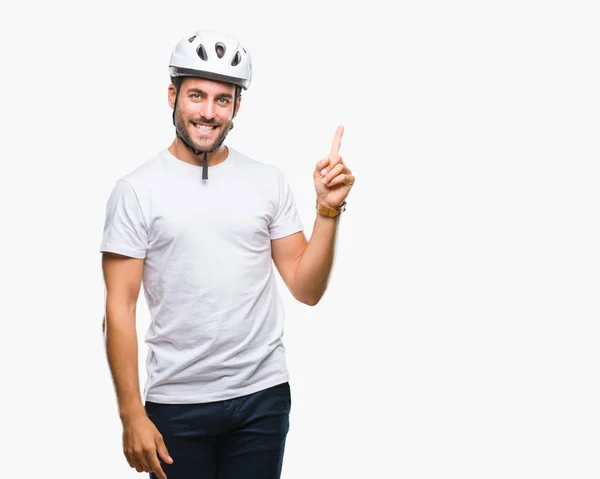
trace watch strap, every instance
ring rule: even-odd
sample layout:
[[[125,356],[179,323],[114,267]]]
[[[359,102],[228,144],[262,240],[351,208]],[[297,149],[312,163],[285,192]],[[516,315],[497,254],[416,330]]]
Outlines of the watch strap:
[[[335,217],[342,213],[346,208],[346,200],[340,206],[336,208],[321,204],[317,199],[316,204],[316,208],[319,214],[328,217]]]

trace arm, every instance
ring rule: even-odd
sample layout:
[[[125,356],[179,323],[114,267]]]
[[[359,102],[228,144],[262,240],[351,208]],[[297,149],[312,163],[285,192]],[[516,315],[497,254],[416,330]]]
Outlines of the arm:
[[[313,306],[319,302],[327,288],[333,264],[340,215],[331,218],[318,213],[311,238],[308,244],[302,232],[297,233],[272,241],[272,256],[275,264],[286,285],[294,297],[301,302]],[[316,164],[313,174],[318,203],[333,208],[339,208],[344,202],[355,180],[349,168],[345,165],[339,152],[344,126],[339,126],[334,137],[329,156]]]
[[[117,397],[119,413],[123,426],[123,451],[130,466],[140,472],[155,472],[157,479],[167,479],[156,453],[168,464],[173,462],[168,453],[162,436],[146,413],[139,389],[138,358],[138,345],[136,327],[136,306],[142,281],[144,259],[147,246],[147,229],[137,194],[128,181],[117,181],[107,204],[103,240],[100,249],[103,253],[102,266],[106,288],[106,303],[103,330],[105,334],[106,351]]]
[[[312,306],[316,305],[325,293],[333,266],[338,227],[339,217],[331,218],[317,214],[316,219],[310,241],[307,243],[304,234],[300,232],[272,241],[272,256],[275,264],[283,280],[295,299],[305,304]]]
[[[107,292],[106,303],[106,314],[103,325],[105,336],[107,356],[118,400],[119,413],[123,424],[123,450],[129,465],[139,472],[154,472],[159,479],[167,479],[158,459],[157,452],[166,463],[173,463],[160,432],[156,428],[146,414],[139,388],[137,331],[136,330],[136,305],[141,285],[144,260],[105,252],[102,258],[102,264]]]
[[[138,347],[136,325],[136,305],[141,285],[144,259],[131,258],[111,253],[104,253],[102,257],[102,265],[107,292],[106,301],[106,314],[103,327],[105,335],[107,357],[117,396],[119,412],[122,420],[131,417],[145,414],[139,387],[138,362]]]

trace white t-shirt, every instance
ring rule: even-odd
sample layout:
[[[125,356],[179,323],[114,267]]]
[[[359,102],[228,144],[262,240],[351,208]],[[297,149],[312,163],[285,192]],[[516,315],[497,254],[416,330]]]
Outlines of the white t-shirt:
[[[278,167],[253,160],[228,147],[229,153],[225,161],[208,169],[208,180],[202,180],[202,168],[179,160],[166,149],[117,181],[106,205],[106,217],[100,250],[144,259],[143,288],[152,320],[144,339],[149,349],[146,362],[147,378],[143,395],[147,401],[176,404],[206,402],[228,399],[252,393],[288,381],[288,374],[283,341],[284,312],[277,286],[271,254],[271,241],[303,230],[292,191]]]

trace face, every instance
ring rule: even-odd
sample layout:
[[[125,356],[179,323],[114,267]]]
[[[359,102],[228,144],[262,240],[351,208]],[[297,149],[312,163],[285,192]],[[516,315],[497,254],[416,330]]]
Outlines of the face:
[[[231,128],[234,114],[234,105],[235,85],[198,78],[186,77],[182,82],[177,99],[175,114],[175,123],[177,130],[184,140],[197,150],[210,151],[220,144],[226,137]],[[172,84],[169,88],[169,102],[173,108],[176,95],[175,88]]]

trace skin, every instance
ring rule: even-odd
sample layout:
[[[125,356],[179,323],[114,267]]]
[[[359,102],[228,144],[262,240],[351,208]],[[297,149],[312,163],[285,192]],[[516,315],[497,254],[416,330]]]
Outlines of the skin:
[[[144,260],[111,253],[103,253],[102,266],[106,290],[106,315],[103,322],[107,355],[118,402],[119,412],[123,427],[123,451],[130,466],[140,472],[154,472],[159,479],[167,479],[158,458],[169,464],[173,462],[161,434],[146,414],[139,388],[136,319],[136,306],[142,282]],[[271,241],[272,259],[285,284],[295,299],[307,305],[315,306],[325,294],[333,264],[339,217],[330,218],[317,214],[310,241],[300,232]],[[196,78],[186,78],[182,83],[177,101],[176,124],[181,135],[197,149],[211,149],[218,140],[220,135],[227,135],[232,121],[239,111],[241,98],[233,105],[234,85]],[[344,126],[338,126],[328,155],[314,165],[313,178],[317,199],[320,203],[336,208],[345,201],[355,180],[339,153]],[[196,155],[176,137],[168,150],[177,158],[188,163],[201,166],[204,155]],[[222,144],[208,158],[209,167],[221,163],[227,158],[228,148]],[[217,125],[217,130],[210,136],[204,136],[196,130],[194,123]],[[168,100],[171,107],[175,105],[176,89],[170,84],[168,91]]]
[[[178,95],[175,87],[172,83],[168,89],[168,101],[171,108],[175,107],[175,101],[177,97],[177,108],[175,112],[175,119],[177,130],[196,150],[211,150],[222,139],[226,137],[231,128],[232,122],[239,110],[241,102],[241,96],[237,101],[234,108],[233,102],[235,93],[235,85],[196,78],[185,78],[182,82]],[[204,154],[196,155],[176,136],[168,150],[176,157],[185,162],[200,166],[203,162]],[[228,153],[226,146],[221,144],[218,149],[208,155],[208,166],[214,166],[226,160]],[[209,137],[199,133],[194,125],[217,126],[216,130]]]

